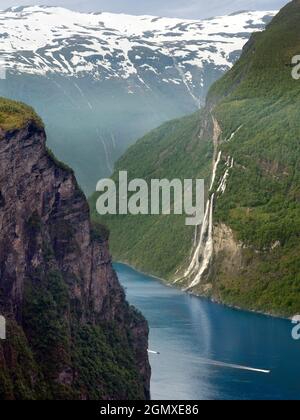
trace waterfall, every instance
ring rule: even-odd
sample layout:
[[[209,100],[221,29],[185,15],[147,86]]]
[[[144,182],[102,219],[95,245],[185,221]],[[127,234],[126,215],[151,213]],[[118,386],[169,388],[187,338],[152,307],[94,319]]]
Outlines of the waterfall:
[[[204,219],[201,227],[199,243],[195,250],[190,264],[188,268],[184,274],[184,278],[189,276],[199,269],[200,263],[199,264],[200,253],[202,249],[205,236],[207,232],[209,225],[209,212],[211,208],[211,200],[208,200],[205,213]],[[214,164],[213,169],[210,190],[211,191],[214,185],[217,171],[221,158],[223,152],[220,151]],[[197,244],[196,241],[197,237],[196,236],[197,229],[196,227],[194,243],[194,248]],[[178,278],[180,279],[176,279],[174,283],[175,283],[182,279]]]
[[[217,192],[221,192],[223,194],[225,192],[227,184],[227,179],[229,175],[229,171],[227,168],[222,178],[219,186],[217,190]]]
[[[198,229],[198,226],[195,226],[194,238],[193,247],[194,249],[197,245]]]
[[[213,208],[214,194],[207,202],[204,219],[201,226],[200,235],[199,241],[197,246],[197,234],[198,230],[196,226],[194,240],[193,246],[195,249],[189,266],[182,277],[180,277],[174,280],[174,284],[195,274],[201,272],[200,264],[201,256],[203,261],[207,260],[205,253],[207,250],[208,240],[206,240],[207,237],[212,239],[213,220]],[[213,137],[215,148],[215,152],[213,168],[211,182],[209,191],[211,191],[214,185],[218,167],[222,156],[222,152],[220,150],[216,158],[216,153],[218,145],[218,139],[220,135],[220,129],[217,120],[213,117],[212,117],[214,125],[214,133]]]
[[[224,141],[226,142],[230,142],[240,130],[243,126],[244,125],[242,125],[238,127],[237,130],[236,130],[230,135],[231,136]]]
[[[211,200],[208,200],[207,202],[205,214],[201,227],[200,234],[200,238],[197,246],[197,235],[198,227],[195,228],[194,244],[194,248],[196,247],[194,254],[193,254],[191,262],[183,277],[178,278],[174,280],[174,283],[178,283],[182,279],[186,278],[195,273],[195,271],[199,269],[200,264],[199,260],[203,246],[204,239],[208,229],[209,225],[209,213],[211,206]],[[220,151],[214,164],[213,169],[210,190],[211,191],[215,182],[216,175],[219,163],[220,163],[222,152]]]
[[[197,106],[198,109],[202,108],[201,107],[201,102],[199,98],[197,98],[193,92],[189,82],[187,79],[184,71],[183,68],[181,68],[179,63],[177,62],[175,57],[173,55],[173,61],[175,69],[177,70],[183,83],[185,86],[188,92],[194,101]]]
[[[205,215],[201,227],[199,241],[197,246],[197,237],[198,229],[196,226],[193,247],[194,251],[189,266],[182,277],[176,279],[173,283],[176,283],[183,280],[192,278],[191,282],[185,290],[187,291],[200,284],[203,276],[207,271],[213,256],[214,247],[213,238],[213,215],[215,199],[215,194],[212,194],[206,205]],[[214,156],[214,162],[209,192],[212,192],[215,182],[218,168],[222,155],[222,150],[217,154],[218,142],[221,132],[217,120],[212,116],[214,127],[214,135],[213,137],[215,149]],[[218,184],[217,193],[225,194],[224,193],[227,187],[227,183],[230,172],[234,165],[234,159],[229,155],[225,164],[225,171]],[[231,140],[234,136],[242,127],[241,125],[236,131],[232,133],[229,140]]]
[[[217,192],[221,192],[219,193],[224,194],[226,190],[227,186],[228,176],[229,178],[229,173],[230,169],[232,169],[234,165],[234,159],[229,156],[227,160],[226,165],[227,168],[220,182],[218,187]]]
[[[204,219],[201,228],[200,237],[198,245],[195,251],[191,262],[190,265],[187,270],[184,274],[184,278],[188,277],[189,275],[193,273],[199,264],[199,257],[203,242],[203,240],[207,231],[209,221],[209,219],[210,200],[208,200],[205,213]]]
[[[212,178],[210,187],[210,191],[212,190],[215,180],[217,170],[222,154],[221,150],[218,155],[218,157],[214,165]]]
[[[214,194],[213,194],[210,200],[209,205],[209,217],[208,230],[208,234],[204,249],[202,255],[202,262],[200,267],[199,259],[198,262],[198,271],[196,276],[192,282],[188,287],[186,290],[188,290],[198,285],[200,282],[204,273],[205,273],[209,266],[211,259],[213,255],[213,218],[214,198]]]
[[[207,202],[205,214],[201,228],[199,241],[194,253],[190,264],[183,277],[175,280],[174,284],[180,280],[194,276],[193,280],[185,290],[189,290],[200,284],[203,276],[209,268],[209,265],[213,256],[213,214],[215,199],[215,194],[212,194],[211,198]],[[227,187],[227,182],[230,174],[230,170],[234,167],[234,159],[229,155],[225,164],[225,171],[219,182],[217,193],[225,194],[224,193]],[[221,159],[221,152],[219,152],[218,157],[214,165],[213,172],[213,176],[210,188],[211,191],[214,185],[218,166]]]

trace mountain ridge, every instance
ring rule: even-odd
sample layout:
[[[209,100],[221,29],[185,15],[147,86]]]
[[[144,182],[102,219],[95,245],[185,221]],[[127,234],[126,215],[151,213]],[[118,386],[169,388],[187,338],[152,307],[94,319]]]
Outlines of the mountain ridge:
[[[135,140],[166,121],[193,113],[203,104],[209,87],[233,65],[253,30],[262,30],[271,19],[275,12],[250,12],[232,17],[225,16],[203,21],[186,21],[181,19],[128,16],[100,14],[96,15],[74,12],[61,8],[43,8],[35,6],[8,12],[0,12],[0,95],[12,99],[27,103],[35,108],[46,124],[49,146],[58,158],[73,168],[79,183],[87,195],[92,194],[99,179],[110,176],[115,162]]]
[[[125,14],[101,13],[81,13],[58,7],[25,6],[0,12],[0,22],[3,32],[1,37],[0,50],[3,59],[7,61],[7,68],[34,74],[59,73],[69,75],[80,74],[86,71],[93,73],[93,77],[116,77],[127,78],[138,73],[138,54],[144,47],[170,57],[178,58],[178,63],[182,63],[184,68],[185,63],[201,67],[203,62],[208,61],[220,66],[231,67],[230,54],[241,49],[247,38],[253,30],[261,30],[269,19],[275,15],[275,11],[249,12],[203,20],[191,20],[150,16],[134,16]],[[122,50],[121,65],[114,69],[109,57],[116,59]],[[147,65],[154,73],[158,69],[148,61]],[[14,54],[17,54],[18,64],[14,65]],[[104,76],[95,70],[97,64]],[[35,53],[36,57],[28,55],[29,50]],[[127,55],[131,51],[135,53],[136,57]],[[193,43],[198,44],[199,48],[193,48]],[[79,49],[80,56],[76,50],[76,42]],[[38,28],[39,36],[34,35]]]
[[[253,35],[244,48],[242,56],[229,72],[213,85],[208,95],[206,107],[202,111],[184,119],[169,122],[145,136],[120,159],[115,170],[129,170],[129,178],[145,174],[154,174],[158,177],[173,179],[175,174],[182,178],[204,178],[207,186],[207,215],[201,228],[194,232],[183,226],[181,217],[148,219],[139,216],[135,219],[129,215],[121,220],[121,227],[112,216],[100,218],[111,230],[113,255],[119,260],[128,262],[142,270],[152,273],[183,289],[235,306],[285,316],[295,315],[300,308],[298,251],[299,254],[299,157],[299,123],[297,103],[299,103],[300,85],[291,76],[291,60],[299,49],[299,29],[300,1],[293,1],[280,11],[265,31]],[[94,209],[95,194],[91,203],[94,218],[100,220]],[[131,156],[139,156],[144,165],[134,161]],[[212,172],[216,176],[212,184]]]

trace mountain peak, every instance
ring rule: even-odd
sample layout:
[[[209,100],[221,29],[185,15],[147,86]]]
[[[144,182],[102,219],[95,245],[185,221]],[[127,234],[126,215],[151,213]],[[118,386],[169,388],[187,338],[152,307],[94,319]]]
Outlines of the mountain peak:
[[[81,13],[57,7],[28,6],[21,9],[15,8],[8,12],[0,12],[0,60],[6,68],[6,80],[0,80],[1,94],[32,104],[44,119],[48,129],[50,146],[58,157],[74,169],[80,183],[88,195],[93,191],[99,178],[109,176],[116,160],[134,140],[165,121],[196,111],[204,104],[206,94],[212,83],[224,74],[234,64],[253,31],[263,31],[267,20],[272,18],[275,12],[247,12],[234,16],[223,16],[200,21],[148,16],[133,16],[109,13]],[[72,143],[72,153],[66,153],[68,142]]]
[[[160,72],[160,66],[156,65],[162,56],[166,57],[164,61],[170,62],[170,57],[177,61],[178,65],[201,68],[206,62],[227,69],[232,66],[232,53],[240,51],[252,32],[264,29],[266,17],[272,18],[276,12],[242,12],[238,15],[216,17],[212,19],[195,21],[175,18],[161,18],[153,16],[137,16],[102,12],[90,13],[83,13],[59,7],[49,6],[17,6],[0,12],[1,34],[1,54],[6,63],[6,67],[18,73],[39,74],[62,74],[77,77],[91,73],[95,79],[130,78],[138,73],[141,65],[153,73]],[[146,63],[141,60],[146,54],[150,56]]]

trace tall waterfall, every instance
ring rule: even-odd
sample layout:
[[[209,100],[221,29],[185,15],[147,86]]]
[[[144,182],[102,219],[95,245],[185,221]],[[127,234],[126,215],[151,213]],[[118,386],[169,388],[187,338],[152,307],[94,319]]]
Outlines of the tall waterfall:
[[[190,264],[187,270],[184,274],[184,278],[186,278],[195,272],[195,271],[199,266],[199,259],[203,244],[205,235],[206,234],[209,222],[209,220],[210,200],[208,200],[205,213],[204,219],[201,228],[200,237],[198,245],[194,253]]]
[[[222,154],[221,150],[218,155],[217,159],[214,165],[212,178],[210,187],[210,191],[212,190],[215,180],[217,170]]]
[[[189,290],[200,284],[203,276],[207,271],[213,256],[214,247],[213,240],[213,218],[214,206],[217,195],[224,194],[227,187],[227,182],[230,174],[230,170],[234,167],[234,159],[229,155],[225,164],[225,170],[223,174],[220,178],[217,185],[217,194],[213,193],[207,202],[205,213],[199,236],[199,240],[197,243],[198,231],[196,227],[193,247],[194,251],[192,254],[191,261],[187,269],[182,277],[175,279],[174,284],[185,279],[191,279],[191,282],[185,290]],[[221,134],[221,130],[217,120],[212,116],[214,127],[214,134],[213,138],[215,150],[214,155],[214,162],[209,192],[211,193],[215,185],[218,168],[222,157],[222,151],[217,152],[219,144],[218,140]],[[230,140],[240,130],[241,126],[232,134]]]
[[[203,275],[209,267],[210,262],[213,255],[213,215],[214,199],[215,195],[213,194],[209,201],[209,220],[207,225],[204,233],[203,231],[203,238],[206,234],[206,241],[203,249],[201,266],[198,258],[196,266],[197,272],[196,276],[192,282],[186,290],[188,290],[194,287],[199,284],[201,280]]]
[[[224,194],[225,190],[226,192],[228,177],[229,179],[230,169],[232,169],[234,165],[234,159],[229,156],[226,163],[226,169],[224,174],[223,177],[222,177],[218,187],[217,192],[220,193]]]

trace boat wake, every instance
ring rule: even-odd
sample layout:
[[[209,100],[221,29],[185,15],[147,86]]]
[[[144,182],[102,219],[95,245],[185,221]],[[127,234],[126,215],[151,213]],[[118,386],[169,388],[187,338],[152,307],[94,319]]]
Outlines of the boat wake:
[[[234,364],[226,363],[204,358],[199,358],[200,363],[214,366],[232,369],[242,370],[247,371],[265,374],[270,374],[271,370],[260,369]]]

